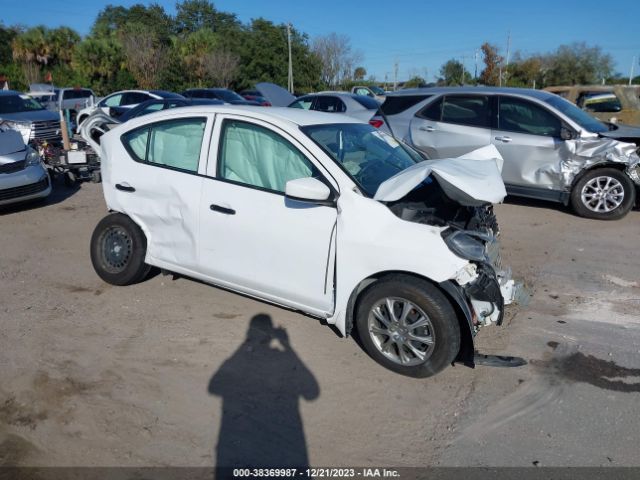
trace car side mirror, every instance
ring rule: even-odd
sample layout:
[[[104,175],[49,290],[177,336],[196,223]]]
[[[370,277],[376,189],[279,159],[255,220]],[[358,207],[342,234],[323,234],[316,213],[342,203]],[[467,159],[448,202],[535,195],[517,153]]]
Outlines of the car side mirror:
[[[560,131],[560,135],[561,139],[566,140],[570,140],[575,139],[577,135],[570,129],[566,127],[561,127]]]
[[[316,178],[309,177],[287,181],[285,188],[285,196],[292,200],[320,204],[332,204],[331,191],[328,186]]]

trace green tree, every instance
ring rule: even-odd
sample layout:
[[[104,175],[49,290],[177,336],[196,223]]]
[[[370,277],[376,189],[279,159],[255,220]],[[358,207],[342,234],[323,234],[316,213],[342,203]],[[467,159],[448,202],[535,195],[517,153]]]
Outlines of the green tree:
[[[5,27],[0,21],[0,65],[7,65],[13,62],[12,52],[12,43],[15,37],[18,35],[19,31],[16,27]]]
[[[466,71],[462,63],[454,59],[449,59],[440,69],[440,75],[441,79],[440,83],[444,85],[458,85],[470,83],[471,79],[470,73]]]
[[[21,33],[14,38],[12,42],[12,49],[13,59],[21,65],[26,79],[28,83],[34,83],[40,81],[42,67],[47,65],[52,56],[52,49],[47,37],[47,30],[45,26],[42,25],[29,29]]]
[[[135,81],[129,72],[124,68],[126,60],[121,43],[114,38],[103,38],[92,36],[79,43],[75,49],[74,59],[72,63],[74,67],[92,88],[99,94],[105,94],[111,91],[127,88],[135,87]]]
[[[423,86],[427,83],[426,81],[422,76],[418,75],[415,75],[412,77],[407,81],[403,84],[403,88],[418,88]]]
[[[562,45],[553,53],[546,55],[544,59],[546,72],[545,79],[545,85],[570,85],[599,83],[613,74],[613,60],[611,56],[602,52],[601,48],[597,46],[588,46],[584,41],[567,45]]]
[[[366,78],[367,72],[365,68],[360,66],[360,67],[355,68],[353,76],[355,81],[362,81]]]
[[[174,25],[175,32],[180,35],[187,35],[206,28],[216,32],[223,30],[236,29],[240,27],[240,23],[235,14],[228,13],[219,11],[215,8],[214,4],[207,0],[185,0],[176,4],[176,15]]]
[[[240,65],[237,77],[233,85],[238,89],[254,87],[257,82],[271,82],[281,85],[287,85],[288,69],[287,31],[284,24],[276,25],[270,21],[261,18],[252,20],[250,25],[237,32],[235,37],[230,37],[238,43],[230,45],[229,51],[237,54],[240,59]],[[296,90],[307,91],[316,89],[320,87],[320,61],[310,50],[307,36],[291,28],[292,58],[294,77],[294,85]],[[225,35],[225,42],[229,41],[229,36]]]
[[[215,50],[218,45],[218,40],[217,36],[211,28],[202,28],[201,29],[187,35],[185,39],[180,41],[177,45],[178,50],[186,68],[185,71],[190,80],[194,80],[199,88],[205,86],[208,70],[207,57]]]

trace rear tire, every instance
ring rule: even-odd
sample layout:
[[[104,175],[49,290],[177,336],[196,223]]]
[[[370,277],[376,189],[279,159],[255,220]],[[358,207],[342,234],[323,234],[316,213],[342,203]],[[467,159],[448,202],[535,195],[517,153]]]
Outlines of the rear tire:
[[[427,281],[404,275],[393,275],[376,282],[361,294],[356,306],[356,329],[362,345],[371,358],[386,368],[400,374],[412,377],[423,378],[435,375],[453,362],[460,350],[461,338],[460,329],[454,309],[443,293]]]
[[[585,173],[574,186],[571,195],[571,204],[575,212],[581,217],[603,220],[616,220],[625,216],[634,207],[636,194],[634,183],[624,172],[614,168],[596,168]]]
[[[137,283],[145,279],[152,267],[144,262],[146,251],[146,238],[140,227],[127,216],[120,213],[113,213],[102,219],[95,228],[91,240],[90,250],[92,263],[96,272],[104,281],[113,285],[123,286]]]

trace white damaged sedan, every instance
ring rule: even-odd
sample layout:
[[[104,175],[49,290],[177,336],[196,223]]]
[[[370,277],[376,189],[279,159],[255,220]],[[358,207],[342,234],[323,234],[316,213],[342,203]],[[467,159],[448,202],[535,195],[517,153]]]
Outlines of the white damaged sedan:
[[[506,193],[500,174],[501,158],[493,146],[471,153],[464,158],[426,161],[416,152],[369,125],[346,116],[283,108],[258,109],[229,106],[194,106],[148,115],[115,127],[101,138],[102,175],[105,199],[111,213],[98,223],[91,240],[91,258],[97,274],[108,283],[121,286],[144,280],[152,266],[194,278],[326,320],[346,336],[357,332],[368,355],[384,366],[401,374],[417,377],[431,376],[457,360],[473,366],[473,337],[480,326],[502,322],[505,303],[509,303],[514,282],[500,268],[496,241],[497,227],[491,204],[502,200]]]

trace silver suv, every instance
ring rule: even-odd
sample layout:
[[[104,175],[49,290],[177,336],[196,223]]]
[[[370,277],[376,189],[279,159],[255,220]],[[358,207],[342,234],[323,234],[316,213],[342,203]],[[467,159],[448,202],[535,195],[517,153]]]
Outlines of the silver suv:
[[[455,157],[489,144],[494,144],[504,159],[502,175],[509,194],[571,204],[576,213],[585,217],[600,219],[617,219],[623,217],[635,204],[636,190],[640,184],[640,159],[633,144],[621,142],[611,137],[605,125],[563,98],[548,92],[526,89],[477,87],[454,87],[450,88],[423,88],[390,93],[381,109],[381,114],[371,120],[371,124],[390,131],[393,135],[418,149],[431,159]]]

